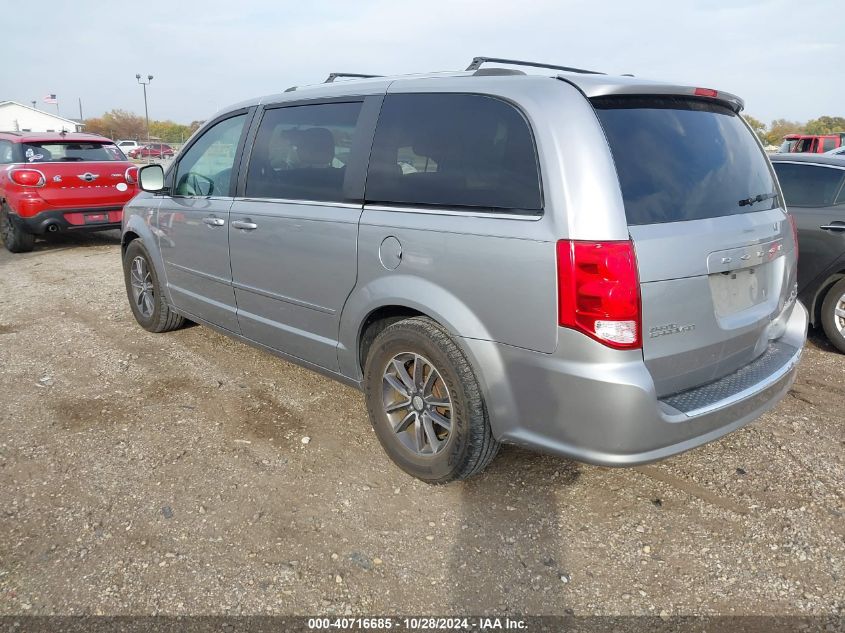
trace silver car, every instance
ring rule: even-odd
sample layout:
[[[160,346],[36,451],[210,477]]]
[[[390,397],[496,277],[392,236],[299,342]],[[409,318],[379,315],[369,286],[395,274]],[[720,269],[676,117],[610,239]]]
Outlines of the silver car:
[[[122,243],[126,286],[134,317],[145,329],[159,333],[179,327],[188,318],[365,391],[370,420],[386,452],[406,473],[435,484],[475,475],[491,461],[505,442],[601,465],[630,465],[653,461],[702,445],[750,422],[777,403],[790,387],[806,336],[807,312],[796,298],[796,237],[770,163],[740,113],[744,102],[729,93],[547,65],[477,58],[467,71],[327,82],[245,102],[221,112],[195,134],[165,173],[157,164],[141,169],[142,192],[125,208]],[[551,69],[550,76],[480,65],[491,61]]]

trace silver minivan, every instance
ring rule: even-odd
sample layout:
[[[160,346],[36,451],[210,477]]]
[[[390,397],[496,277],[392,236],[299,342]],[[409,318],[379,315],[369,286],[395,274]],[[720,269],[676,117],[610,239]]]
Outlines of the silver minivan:
[[[154,164],[140,170],[141,193],[125,208],[122,241],[126,289],[139,325],[154,333],[172,330],[188,318],[365,391],[371,422],[386,452],[405,472],[433,484],[464,478],[483,470],[503,441],[596,464],[629,465],[654,461],[703,444],[753,421],[787,393],[806,337],[807,312],[796,298],[796,237],[771,166],[754,134],[740,115],[742,100],[720,91],[511,60],[477,58],[467,71],[332,81],[241,103],[218,114],[195,134],[166,171]],[[481,65],[489,62],[551,69],[550,76]]]

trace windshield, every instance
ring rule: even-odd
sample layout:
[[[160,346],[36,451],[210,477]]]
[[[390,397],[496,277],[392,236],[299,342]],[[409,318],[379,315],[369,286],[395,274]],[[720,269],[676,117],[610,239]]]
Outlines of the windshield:
[[[779,205],[777,191],[768,162],[752,133],[737,114],[725,106],[710,101],[678,97],[600,97],[592,101],[606,134],[616,166],[629,225],[637,225],[703,219],[767,210]]]
[[[790,153],[797,141],[795,140],[785,140],[781,145],[778,151],[781,153]]]
[[[46,142],[42,143],[23,143],[24,160],[29,163],[83,161],[122,161],[126,158],[115,145],[110,143],[82,142]]]

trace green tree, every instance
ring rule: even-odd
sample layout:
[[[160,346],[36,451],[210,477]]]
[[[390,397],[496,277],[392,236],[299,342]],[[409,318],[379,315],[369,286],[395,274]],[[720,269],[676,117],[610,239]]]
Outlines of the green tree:
[[[133,139],[140,140],[145,138],[145,120],[141,117],[123,110],[115,109],[99,117],[85,120],[85,131],[90,133],[99,134],[115,140],[121,139]]]
[[[752,129],[763,142],[766,142],[766,125],[761,121],[757,119],[750,115],[747,114],[742,116]]]
[[[181,143],[189,137],[191,132],[189,126],[173,122],[169,120],[163,121],[150,121],[150,128],[151,135],[159,138],[166,142],[173,143]]]
[[[805,126],[806,133],[811,134],[828,134],[841,132],[845,132],[845,117],[820,116],[822,117],[808,121]]]
[[[799,122],[782,119],[776,119],[769,125],[769,129],[765,136],[766,142],[773,145],[779,145],[783,142],[783,137],[788,134],[801,134],[805,132],[805,125]]]

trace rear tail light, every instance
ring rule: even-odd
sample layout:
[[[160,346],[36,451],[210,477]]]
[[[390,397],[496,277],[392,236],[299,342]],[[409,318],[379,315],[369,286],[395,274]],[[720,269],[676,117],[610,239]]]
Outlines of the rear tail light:
[[[134,167],[129,167],[126,171],[124,175],[125,181],[129,184],[136,184],[138,181],[138,168],[133,166]]]
[[[608,346],[619,349],[632,349],[641,347],[641,308],[637,265],[632,241],[595,242],[562,240],[557,243],[559,325],[580,331]]]
[[[41,171],[34,169],[15,169],[10,172],[9,176],[12,182],[22,186],[35,187],[43,187],[46,182],[46,177]]]
[[[798,231],[795,219],[795,217],[790,213],[788,217],[791,227],[793,235],[794,243],[795,257],[798,261],[799,254],[799,250]]]

